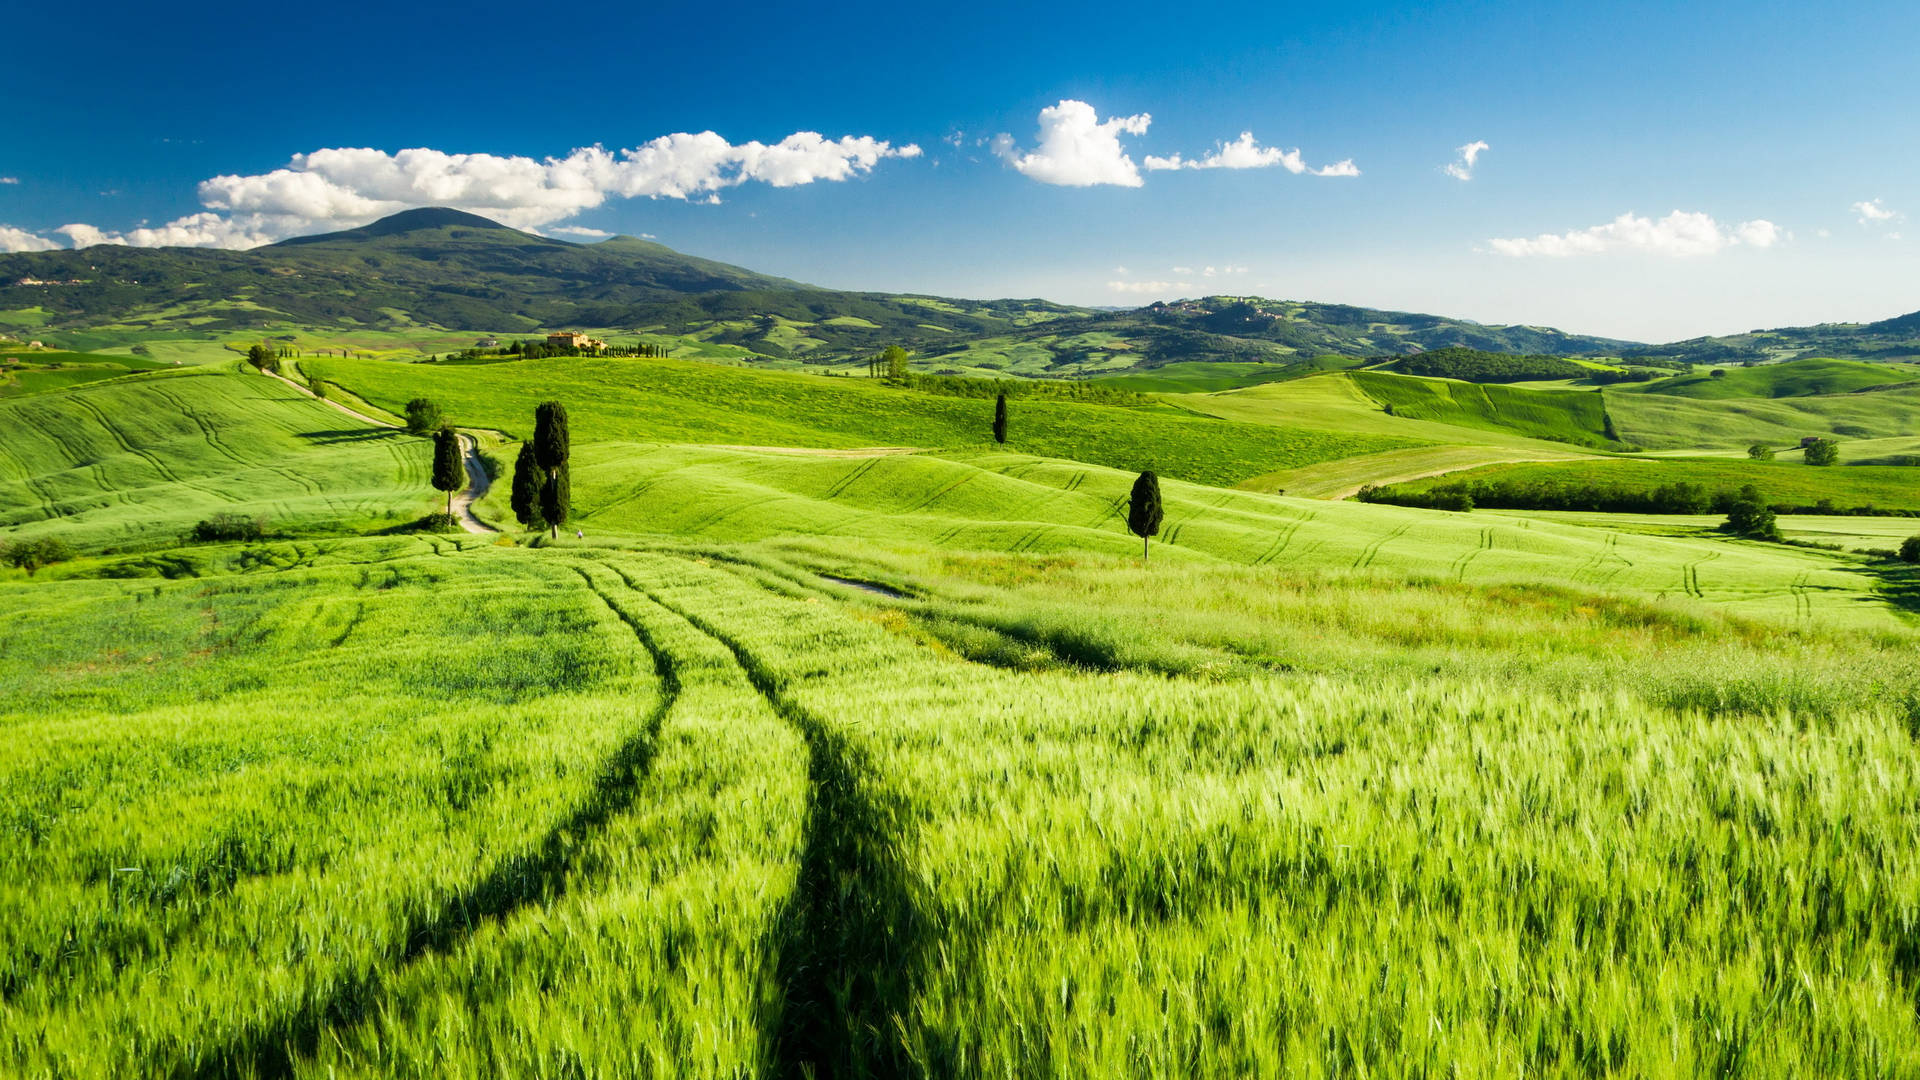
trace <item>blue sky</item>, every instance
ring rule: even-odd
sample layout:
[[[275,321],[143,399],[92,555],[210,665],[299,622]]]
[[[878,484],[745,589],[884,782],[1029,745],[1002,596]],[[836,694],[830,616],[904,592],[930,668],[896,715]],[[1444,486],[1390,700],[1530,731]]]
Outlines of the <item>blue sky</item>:
[[[1908,4],[1577,4],[1459,3],[1220,6],[1000,5],[796,7],[470,4],[449,15],[382,6],[195,5],[35,5],[9,13],[9,39],[35,62],[14,65],[0,112],[0,247],[24,248],[92,241],[243,243],[341,227],[414,203],[451,202],[575,240],[592,230],[652,235],[676,248],[830,286],[1119,305],[1217,291],[1348,302],[1655,340],[1807,322],[1874,319],[1920,309],[1920,98],[1914,73],[1920,6]],[[1445,170],[1482,142],[1466,179]],[[621,155],[663,139],[642,161]]]

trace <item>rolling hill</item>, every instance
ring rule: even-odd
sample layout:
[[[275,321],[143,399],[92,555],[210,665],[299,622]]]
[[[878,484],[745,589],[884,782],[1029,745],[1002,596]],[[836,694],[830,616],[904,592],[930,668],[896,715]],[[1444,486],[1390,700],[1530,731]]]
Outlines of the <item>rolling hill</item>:
[[[763,357],[842,365],[894,343],[908,346],[937,368],[1028,375],[1061,375],[1149,369],[1184,361],[1290,362],[1325,355],[1357,357],[1461,345],[1498,351],[1606,354],[1632,344],[1529,327],[1489,327],[1462,320],[1320,303],[1215,296],[1121,312],[1094,311],[1037,300],[979,301],[826,289],[676,252],[633,236],[581,245],[535,236],[456,210],[411,210],[357,229],[294,239],[248,251],[117,248],[0,255],[0,323],[78,349],[165,337],[299,328],[380,329],[442,328],[504,334],[574,326],[668,335],[743,348]]]

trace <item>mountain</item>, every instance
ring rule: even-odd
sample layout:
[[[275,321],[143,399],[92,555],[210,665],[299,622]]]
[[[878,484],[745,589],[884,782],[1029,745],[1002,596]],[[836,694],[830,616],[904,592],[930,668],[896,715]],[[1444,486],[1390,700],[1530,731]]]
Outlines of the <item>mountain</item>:
[[[682,253],[646,239],[623,236],[586,244],[549,239],[454,209],[409,210],[356,229],[292,239],[248,251],[102,246],[72,251],[0,255],[0,327],[19,327],[62,345],[89,347],[149,337],[303,328],[444,329],[514,334],[564,327],[653,332],[736,346],[766,357],[815,363],[843,362],[895,343],[913,350],[938,370],[1029,375],[1112,373],[1198,359],[1294,363],[1325,357],[1407,355],[1452,345],[1505,353],[1727,360],[1807,355],[1809,351],[1872,359],[1911,354],[1920,338],[1920,314],[1864,326],[1802,328],[1654,346],[1527,326],[1493,326],[1439,316],[1259,297],[1209,296],[1127,310],[1082,308],[1029,299],[984,301],[825,289]]]

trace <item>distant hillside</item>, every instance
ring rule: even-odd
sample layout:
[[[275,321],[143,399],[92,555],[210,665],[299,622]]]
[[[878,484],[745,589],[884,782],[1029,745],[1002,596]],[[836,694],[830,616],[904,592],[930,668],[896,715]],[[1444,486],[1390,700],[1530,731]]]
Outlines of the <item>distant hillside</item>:
[[[1705,399],[1762,398],[1791,398],[1856,393],[1920,381],[1920,369],[1906,365],[1878,364],[1849,360],[1809,359],[1745,368],[1734,368],[1715,375],[1692,374],[1650,382],[1638,388],[1639,392]]]
[[[939,369],[1033,375],[1078,375],[1149,370],[1180,361],[1290,363],[1322,356],[1400,355],[1456,345],[1498,352],[1608,354],[1633,345],[1532,327],[1490,327],[1460,320],[1328,304],[1216,296],[1125,311],[1078,308],[1037,300],[980,301],[829,290],[677,252],[657,243],[625,236],[587,245],[547,239],[452,209],[419,209],[343,232],[298,238],[248,251],[100,246],[86,250],[0,255],[0,330],[10,327],[67,345],[91,345],[157,335],[198,335],[304,327],[403,330],[420,326],[507,334],[573,326],[680,336],[740,347],[771,358],[839,364],[900,343]]]
[[[1623,355],[1628,358],[1671,359],[1703,364],[1737,364],[1823,357],[1875,361],[1920,361],[1920,311],[1867,324],[1828,324],[1751,331],[1745,334],[1698,338],[1661,345],[1650,345],[1629,349]]]

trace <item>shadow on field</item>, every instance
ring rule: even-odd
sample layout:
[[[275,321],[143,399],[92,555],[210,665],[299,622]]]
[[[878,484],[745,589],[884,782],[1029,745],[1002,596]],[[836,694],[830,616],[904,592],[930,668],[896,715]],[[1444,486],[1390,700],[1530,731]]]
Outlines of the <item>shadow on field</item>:
[[[678,674],[671,657],[657,646],[648,633],[609,600],[589,579],[587,584],[630,629],[651,654],[662,681],[661,700],[631,736],[609,757],[587,798],[530,849],[498,862],[486,876],[410,923],[398,956],[386,972],[376,968],[344,978],[298,1011],[278,1018],[194,1059],[155,1074],[193,1079],[291,1077],[297,1062],[314,1055],[329,1030],[353,1026],[378,1010],[384,991],[384,980],[422,956],[450,951],[487,923],[505,919],[529,904],[551,905],[565,894],[574,858],[587,848],[578,837],[597,830],[632,803],[652,764],[661,722],[681,692]]]
[[[357,428],[353,429],[326,430],[295,433],[297,437],[322,445],[332,445],[373,442],[400,438],[404,433],[397,429],[377,428]]]
[[[627,584],[725,646],[775,712],[801,732],[809,748],[809,800],[806,837],[794,893],[778,920],[777,994],[761,1005],[759,1024],[773,1051],[774,1075],[782,1077],[912,1077],[956,1073],[944,1050],[934,1049],[932,1062],[916,1054],[900,1037],[932,959],[935,934],[912,878],[903,865],[887,824],[905,815],[876,802],[860,778],[873,770],[862,754],[787,694],[785,682],[745,646],[700,615],[670,603],[616,568]]]
[[[1877,579],[1879,586],[1879,598],[1910,614],[1920,614],[1920,566],[1889,560],[1869,564],[1864,568]]]

